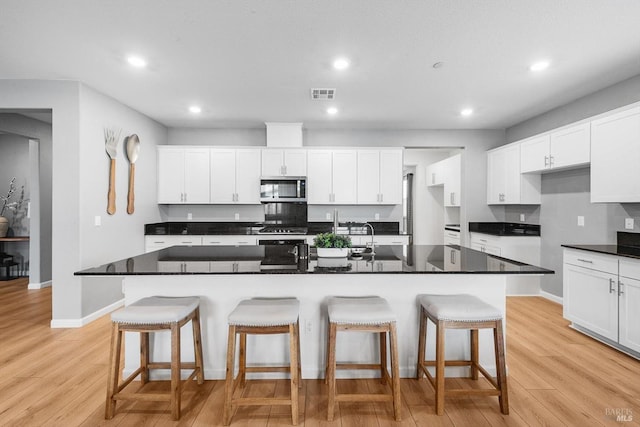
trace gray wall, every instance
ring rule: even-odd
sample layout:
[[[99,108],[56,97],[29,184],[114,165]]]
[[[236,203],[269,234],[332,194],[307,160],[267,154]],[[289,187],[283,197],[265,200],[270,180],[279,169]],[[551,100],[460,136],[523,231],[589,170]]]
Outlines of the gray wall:
[[[544,276],[542,280],[542,290],[558,296],[562,296],[562,253],[561,244],[578,243],[588,243],[595,244],[616,242],[616,231],[624,231],[624,217],[634,217],[636,224],[634,232],[640,231],[640,204],[590,204],[590,177],[588,167],[577,170],[551,173],[542,175],[542,202],[540,207],[522,206],[507,207],[502,214],[506,220],[519,221],[519,213],[525,213],[529,222],[541,224],[542,234],[542,266],[556,270],[556,274],[552,276]],[[506,130],[507,141],[512,142],[593,116],[626,105],[640,101],[640,76],[636,76],[511,127]],[[577,227],[577,215],[585,216],[585,227]],[[496,211],[496,216],[500,218],[500,213]]]
[[[30,266],[29,277],[30,285],[35,286],[51,281],[52,277],[52,126],[48,123],[26,117],[18,114],[0,113],[0,130],[36,140],[37,151],[30,143],[29,158],[29,167],[37,165],[37,170],[30,170],[30,192],[33,196],[31,202],[30,235],[29,250]],[[37,176],[37,186],[35,181]]]

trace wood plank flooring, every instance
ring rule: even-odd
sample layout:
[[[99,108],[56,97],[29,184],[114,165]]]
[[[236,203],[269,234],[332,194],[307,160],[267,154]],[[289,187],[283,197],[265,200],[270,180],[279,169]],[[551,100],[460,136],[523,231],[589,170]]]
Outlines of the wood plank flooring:
[[[507,360],[509,371],[511,414],[507,416],[500,414],[496,398],[447,398],[445,405],[445,416],[436,416],[434,410],[434,394],[425,380],[402,379],[402,422],[394,422],[391,403],[339,404],[334,422],[326,422],[327,389],[323,381],[305,380],[300,395],[300,426],[330,426],[563,426],[640,425],[640,362],[571,330],[562,316],[562,306],[538,297],[507,298]],[[114,420],[103,420],[109,340],[109,320],[106,316],[80,329],[51,329],[51,289],[27,290],[27,281],[0,282],[0,426],[221,426],[224,385],[222,381],[206,381],[203,386],[189,385],[183,399],[182,420],[171,422],[168,404],[157,402],[119,402]],[[232,426],[281,426],[291,425],[287,407],[246,407],[236,411]],[[250,382],[244,392],[247,396],[268,394],[276,396],[287,393],[287,381]],[[339,381],[341,391],[379,391],[381,386],[378,380]],[[486,380],[446,379],[449,387],[488,387]],[[157,382],[146,385],[149,390],[167,389],[168,382]],[[616,421],[615,410],[631,415],[632,421]]]

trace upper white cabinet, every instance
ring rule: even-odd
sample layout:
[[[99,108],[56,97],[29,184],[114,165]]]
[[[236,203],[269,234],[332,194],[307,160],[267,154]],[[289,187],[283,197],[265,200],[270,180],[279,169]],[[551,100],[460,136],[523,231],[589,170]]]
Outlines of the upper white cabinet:
[[[158,203],[185,204],[196,204],[209,203],[210,192],[209,183],[210,179],[209,174],[210,165],[209,148],[158,146],[157,151],[158,156],[157,195]]]
[[[578,125],[566,128],[547,134],[535,137],[521,142],[521,173],[543,172],[557,170],[586,165],[590,162],[590,144],[591,140],[590,123],[583,123]]]
[[[211,149],[210,160],[211,169],[210,198],[210,203],[227,204],[260,204],[260,179],[261,149]]]
[[[384,204],[393,205],[402,203],[402,165],[403,157],[402,150],[357,150],[357,204]]]
[[[436,186],[443,185],[445,176],[444,173],[444,165],[442,161],[440,161],[435,163],[428,165],[426,169],[427,182],[427,186]]]
[[[487,152],[487,204],[540,204],[540,194],[541,180],[539,175],[530,175],[521,174],[520,169],[520,144],[511,144]]]
[[[290,176],[307,176],[307,152],[303,149],[269,149],[262,149],[262,159],[261,174],[265,177]]]
[[[444,172],[444,205],[447,207],[459,207],[461,203],[461,160],[462,156],[461,154],[457,154],[442,161]]]
[[[640,107],[635,107],[591,122],[591,202],[640,202]]]
[[[308,204],[355,204],[357,200],[357,150],[308,150],[307,197]]]

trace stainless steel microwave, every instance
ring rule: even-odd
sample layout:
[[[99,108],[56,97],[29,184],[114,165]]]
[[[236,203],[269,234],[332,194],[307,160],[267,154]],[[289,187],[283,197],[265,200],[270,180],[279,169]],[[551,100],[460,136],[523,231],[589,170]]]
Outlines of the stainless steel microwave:
[[[260,194],[260,199],[262,203],[271,202],[306,202],[306,177],[261,177]]]

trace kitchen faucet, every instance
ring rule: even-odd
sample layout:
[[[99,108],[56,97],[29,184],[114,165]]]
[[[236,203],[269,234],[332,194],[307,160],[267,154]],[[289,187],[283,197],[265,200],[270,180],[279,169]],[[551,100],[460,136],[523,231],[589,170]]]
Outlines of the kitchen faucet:
[[[371,255],[375,255],[375,250],[374,233],[374,229],[372,225],[370,223],[366,222],[362,225],[370,227],[372,237],[370,246],[371,248]]]

